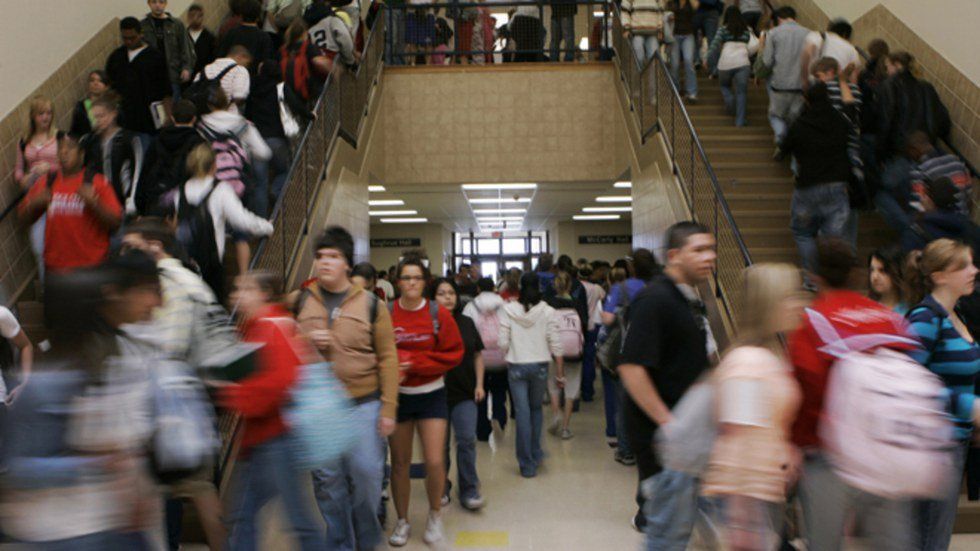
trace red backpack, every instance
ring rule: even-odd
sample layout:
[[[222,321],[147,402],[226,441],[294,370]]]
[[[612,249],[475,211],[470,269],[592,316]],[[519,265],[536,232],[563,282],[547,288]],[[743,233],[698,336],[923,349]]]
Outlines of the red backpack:
[[[289,86],[305,101],[310,101],[310,92],[309,83],[311,72],[307,57],[307,50],[310,45],[309,40],[304,40],[298,48],[291,49],[284,45],[280,50],[280,65],[282,72],[284,82]]]

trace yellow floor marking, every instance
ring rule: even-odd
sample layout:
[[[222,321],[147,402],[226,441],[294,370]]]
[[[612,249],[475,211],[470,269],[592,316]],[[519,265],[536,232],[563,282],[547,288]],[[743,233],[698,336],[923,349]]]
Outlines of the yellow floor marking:
[[[507,532],[499,531],[464,531],[457,533],[455,543],[456,547],[486,548],[489,547],[509,547],[509,537]]]

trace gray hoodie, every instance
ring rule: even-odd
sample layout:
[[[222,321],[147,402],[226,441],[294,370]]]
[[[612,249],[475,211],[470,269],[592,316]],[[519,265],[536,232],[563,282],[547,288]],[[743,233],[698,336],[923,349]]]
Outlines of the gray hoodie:
[[[552,356],[561,357],[563,352],[559,337],[559,324],[553,308],[542,301],[526,312],[522,304],[515,302],[506,303],[503,308],[503,313],[500,317],[499,347],[507,350],[506,359],[509,364],[546,363],[551,361]]]

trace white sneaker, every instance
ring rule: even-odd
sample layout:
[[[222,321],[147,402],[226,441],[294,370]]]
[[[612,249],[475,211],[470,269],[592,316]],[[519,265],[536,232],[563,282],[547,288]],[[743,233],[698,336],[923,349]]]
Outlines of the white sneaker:
[[[441,505],[442,507],[446,507],[451,503],[451,499],[450,495],[446,494],[442,496],[441,501]]]
[[[558,436],[560,428],[562,419],[556,415],[551,423],[548,428],[548,432],[553,435]]]
[[[398,547],[405,546],[407,543],[411,532],[410,525],[405,519],[399,519],[389,539],[389,544],[394,547]]]
[[[423,536],[423,541],[427,544],[432,544],[441,541],[443,538],[443,525],[440,514],[435,512],[430,512],[427,523],[425,532]]]
[[[480,495],[468,498],[462,500],[462,504],[464,508],[471,511],[475,511],[483,508],[485,504],[484,499]]]

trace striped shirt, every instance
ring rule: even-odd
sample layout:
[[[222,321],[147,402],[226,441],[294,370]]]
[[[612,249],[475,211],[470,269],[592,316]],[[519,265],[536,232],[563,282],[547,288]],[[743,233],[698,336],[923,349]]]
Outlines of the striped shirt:
[[[962,440],[970,439],[973,427],[972,418],[974,403],[976,399],[975,388],[980,372],[980,348],[976,343],[966,340],[955,328],[945,309],[931,296],[927,296],[922,302],[911,310],[908,317],[913,333],[921,339],[922,347],[909,352],[911,356],[941,378],[949,392],[949,409],[956,423],[956,436]]]
[[[922,157],[910,173],[910,178],[913,193],[911,206],[917,210],[922,211],[921,197],[927,195],[927,183],[945,177],[950,179],[957,189],[957,211],[968,217],[970,213],[970,202],[972,179],[967,168],[960,158],[955,155],[944,153],[937,149]]]

